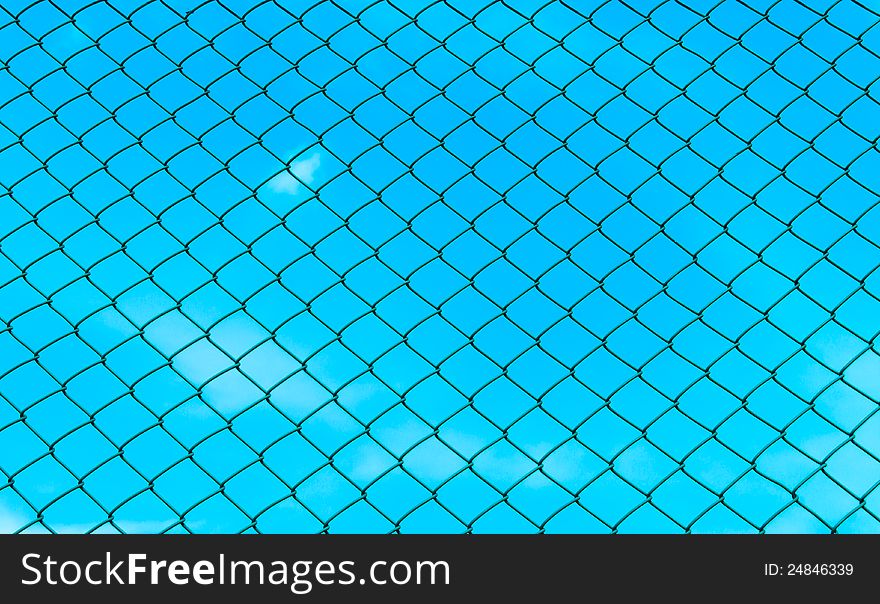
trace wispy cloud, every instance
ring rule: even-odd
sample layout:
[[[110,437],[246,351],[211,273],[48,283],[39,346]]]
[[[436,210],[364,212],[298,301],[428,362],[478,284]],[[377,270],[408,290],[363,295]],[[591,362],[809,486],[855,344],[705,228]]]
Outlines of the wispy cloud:
[[[10,534],[22,528],[28,521],[26,517],[14,511],[0,505],[0,534]]]
[[[269,188],[276,193],[283,193],[294,194],[298,193],[303,185],[310,185],[315,179],[315,175],[321,164],[321,158],[319,153],[316,152],[292,162],[287,169],[274,177],[268,184]]]

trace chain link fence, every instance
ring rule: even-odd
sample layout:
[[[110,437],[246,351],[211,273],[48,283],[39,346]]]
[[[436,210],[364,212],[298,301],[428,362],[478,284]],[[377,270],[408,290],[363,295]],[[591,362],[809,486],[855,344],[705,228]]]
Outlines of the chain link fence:
[[[0,531],[14,532],[876,532],[880,526],[880,359],[877,348],[880,283],[880,155],[880,6],[872,0],[574,1],[495,0],[3,1],[0,20]]]

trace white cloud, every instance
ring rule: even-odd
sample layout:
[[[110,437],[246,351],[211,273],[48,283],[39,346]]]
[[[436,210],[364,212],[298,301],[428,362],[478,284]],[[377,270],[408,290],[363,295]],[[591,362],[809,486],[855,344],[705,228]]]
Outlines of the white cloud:
[[[314,182],[315,175],[321,164],[321,159],[319,153],[315,152],[299,160],[292,162],[287,170],[283,171],[270,180],[268,185],[271,190],[278,193],[284,193],[293,194],[298,193],[303,184],[308,185]]]
[[[158,534],[166,531],[171,527],[176,526],[177,517],[170,518],[162,520],[158,519],[128,520],[116,518],[116,525],[122,528],[125,534]],[[113,525],[106,523],[96,528],[97,523],[62,523],[51,525],[52,529],[58,534],[85,534],[91,532],[97,534],[118,534],[119,532]],[[202,520],[187,521],[186,526],[191,530],[197,532],[206,525],[206,521]]]
[[[0,506],[0,534],[10,534],[20,529],[27,524],[28,520],[23,516],[7,508]]]

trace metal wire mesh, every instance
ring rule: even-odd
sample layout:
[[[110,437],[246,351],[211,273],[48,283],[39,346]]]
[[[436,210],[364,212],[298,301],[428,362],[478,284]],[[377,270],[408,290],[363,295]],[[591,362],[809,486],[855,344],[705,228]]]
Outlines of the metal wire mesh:
[[[880,509],[880,358],[876,349],[878,305],[880,11],[874,2],[845,0],[649,1],[425,0],[4,2],[0,14],[0,525],[3,531],[102,532],[521,532],[877,532]]]

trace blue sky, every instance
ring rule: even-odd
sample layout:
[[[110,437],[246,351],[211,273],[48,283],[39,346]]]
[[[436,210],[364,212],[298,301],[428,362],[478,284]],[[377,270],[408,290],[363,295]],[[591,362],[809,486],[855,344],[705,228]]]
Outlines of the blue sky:
[[[3,3],[0,26],[0,530],[35,532],[754,532],[877,532],[880,517],[878,289],[880,9],[873,2],[737,2],[71,2]]]

